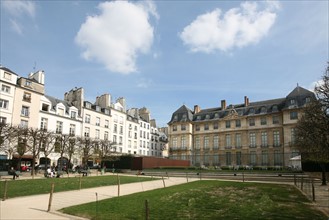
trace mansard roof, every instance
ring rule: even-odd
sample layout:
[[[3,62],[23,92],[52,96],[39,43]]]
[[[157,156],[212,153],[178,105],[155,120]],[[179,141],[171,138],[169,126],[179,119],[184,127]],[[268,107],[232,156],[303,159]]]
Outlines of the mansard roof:
[[[5,67],[0,65],[0,69],[2,69],[4,71],[9,72],[13,74],[17,75],[19,74],[17,74],[13,71],[8,68]]]
[[[74,105],[69,104],[69,102],[62,100],[56,98],[48,95],[45,95],[46,98],[51,102],[52,106],[52,110],[54,110],[55,112],[57,104],[62,103],[65,107],[66,114],[67,113],[69,113],[69,108]]]
[[[287,97],[283,98],[274,99],[254,102],[232,105],[230,105],[225,108],[219,107],[204,109],[201,110],[197,113],[193,113],[189,108],[184,105],[179,108],[178,110],[173,113],[171,120],[168,124],[175,122],[183,122],[182,118],[183,114],[188,114],[188,121],[195,121],[193,122],[208,120],[214,120],[218,119],[223,118],[231,114],[235,114],[239,116],[250,116],[260,114],[266,114],[273,113],[287,109],[303,107],[308,100],[306,98],[315,98],[314,93],[299,86],[297,86],[293,91],[289,93]],[[296,100],[295,105],[291,106],[291,100]]]
[[[176,122],[183,122],[192,121],[193,119],[193,113],[184,103],[179,109],[174,112],[170,121],[168,124]]]

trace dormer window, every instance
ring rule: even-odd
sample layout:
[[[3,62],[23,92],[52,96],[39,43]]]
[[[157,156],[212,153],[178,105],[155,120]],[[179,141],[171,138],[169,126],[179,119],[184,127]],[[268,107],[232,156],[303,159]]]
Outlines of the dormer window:
[[[32,83],[32,82],[27,80],[25,83],[25,86],[30,87],[31,87]]]
[[[86,101],[85,106],[86,108],[91,109],[91,104],[87,102]]]
[[[278,107],[279,106],[275,105],[272,107],[272,112],[277,112],[278,111]]]
[[[295,99],[291,99],[290,101],[290,105],[295,105],[296,103]]]
[[[100,112],[101,110],[100,106],[96,106],[96,111]]]
[[[176,114],[174,117],[175,122],[177,119],[178,121],[178,116]]]
[[[219,114],[217,113],[215,113],[214,118],[219,118]]]
[[[44,104],[43,102],[42,107],[42,111],[47,111],[48,113],[49,109],[49,105],[48,104]]]
[[[255,110],[256,109],[252,108],[249,110],[249,114],[255,114]]]
[[[201,120],[201,116],[199,114],[197,117],[197,120]]]
[[[58,115],[63,116],[64,116],[64,109],[62,108],[58,108],[57,113],[58,111]]]
[[[71,113],[71,118],[74,119],[76,118],[76,115],[77,113],[73,111]]]
[[[4,79],[11,80],[12,74],[8,73],[9,72],[4,72]]]
[[[206,117],[206,119],[210,119],[210,115],[207,114]]]
[[[311,98],[310,97],[306,97],[305,102],[306,103],[310,103],[311,102]]]
[[[267,111],[266,107],[261,107],[261,113],[266,113]]]

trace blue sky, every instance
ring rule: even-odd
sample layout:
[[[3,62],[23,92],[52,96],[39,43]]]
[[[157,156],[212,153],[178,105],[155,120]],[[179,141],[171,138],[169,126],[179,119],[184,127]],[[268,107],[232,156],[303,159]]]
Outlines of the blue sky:
[[[24,77],[30,72],[41,69],[46,73],[46,94],[63,99],[64,93],[75,87],[84,87],[86,100],[94,102],[95,97],[109,92],[113,100],[125,96],[128,108],[137,107],[147,107],[151,112],[151,117],[157,120],[157,126],[165,126],[170,120],[172,113],[184,104],[193,109],[193,105],[199,105],[202,109],[220,106],[220,101],[225,98],[228,105],[243,103],[244,96],[248,96],[250,102],[284,97],[296,87],[297,83],[304,88],[312,89],[316,81],[320,80],[329,59],[328,30],[328,18],[329,5],[328,1],[219,1],[213,0],[173,1],[24,1],[1,0],[0,63]]]

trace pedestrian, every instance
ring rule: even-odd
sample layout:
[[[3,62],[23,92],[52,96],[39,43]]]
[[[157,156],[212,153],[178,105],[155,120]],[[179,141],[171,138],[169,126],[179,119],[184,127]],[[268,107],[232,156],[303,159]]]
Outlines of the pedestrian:
[[[17,177],[18,179],[19,175],[15,172],[17,171],[12,167],[11,166],[10,173],[12,176],[13,174],[13,180],[17,179],[15,178]]]

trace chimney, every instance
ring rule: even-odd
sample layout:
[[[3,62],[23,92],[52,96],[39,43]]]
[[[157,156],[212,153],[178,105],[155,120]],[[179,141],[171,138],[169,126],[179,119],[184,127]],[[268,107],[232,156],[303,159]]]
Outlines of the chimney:
[[[244,104],[246,108],[249,104],[249,98],[246,96],[244,96]]]
[[[221,100],[221,109],[224,110],[226,109],[226,100]]]
[[[197,105],[195,105],[194,108],[194,114],[195,114],[200,112],[200,107]]]

